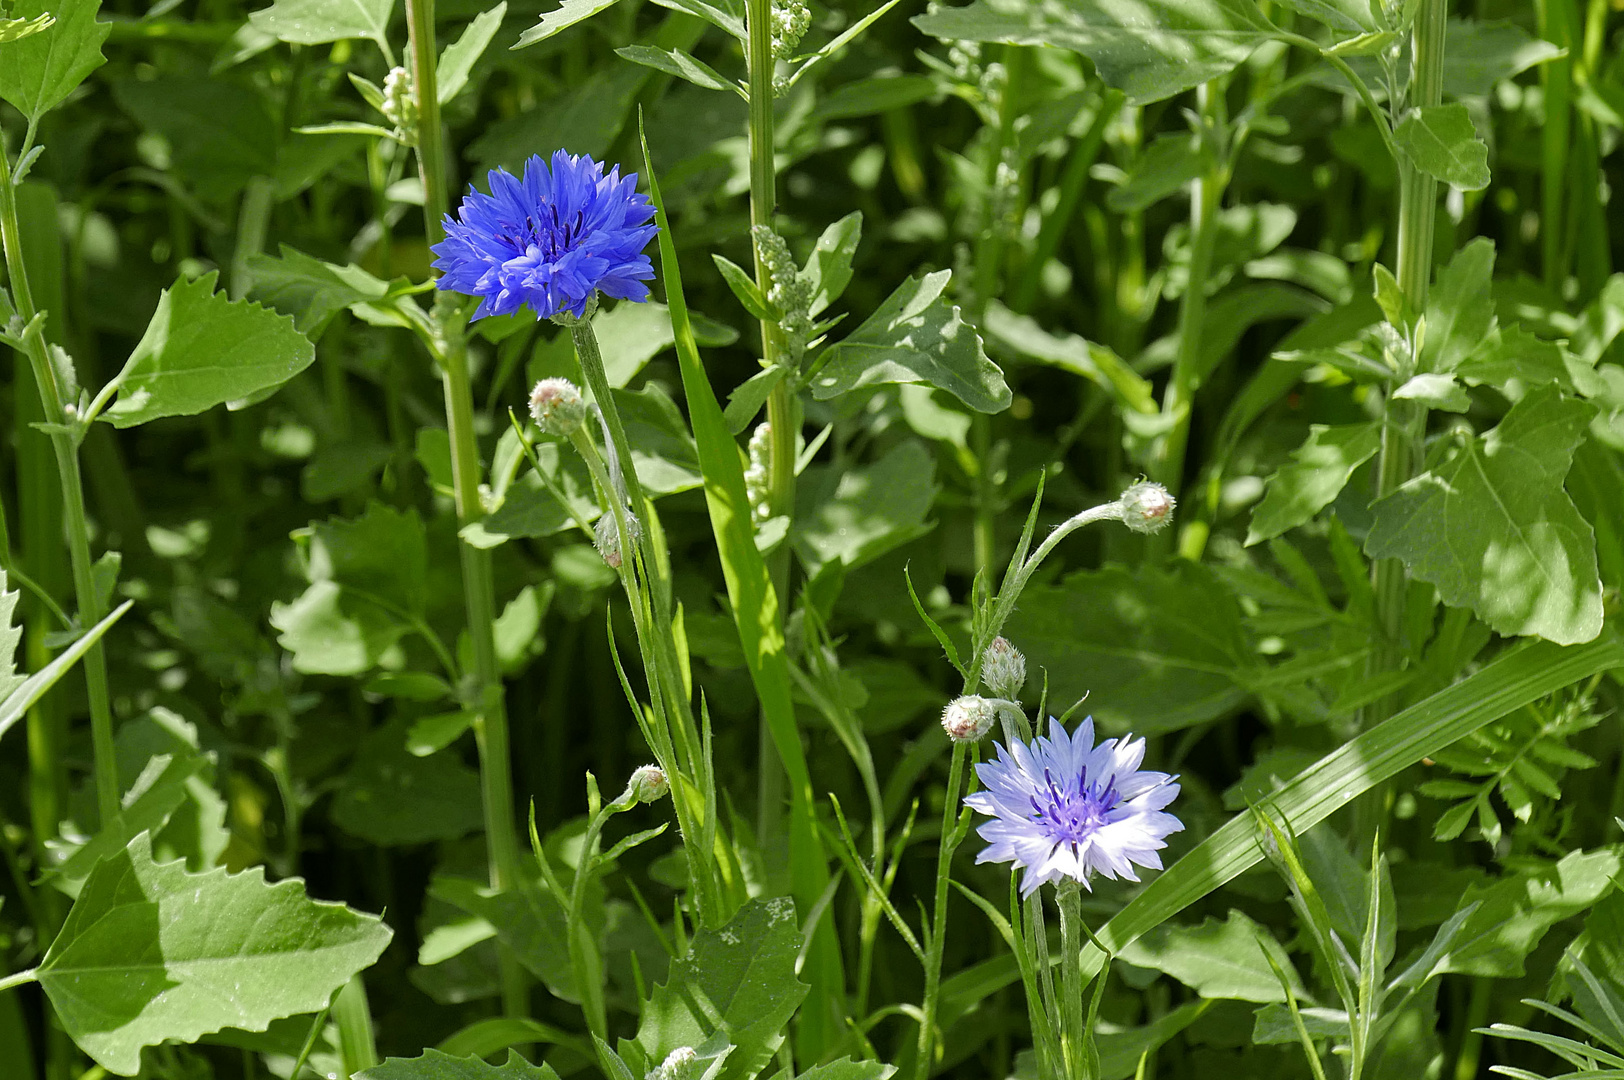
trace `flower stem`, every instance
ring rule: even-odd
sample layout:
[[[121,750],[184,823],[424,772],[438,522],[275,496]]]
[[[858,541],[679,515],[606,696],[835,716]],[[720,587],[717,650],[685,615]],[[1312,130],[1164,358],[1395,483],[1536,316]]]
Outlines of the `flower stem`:
[[[1060,915],[1061,941],[1062,990],[1060,995],[1062,1047],[1065,1064],[1064,1075],[1070,1080],[1085,1080],[1088,1072],[1083,997],[1085,988],[1081,973],[1082,924],[1080,886],[1076,881],[1066,880],[1057,885],[1057,896]]]
[[[957,847],[957,826],[960,813],[959,798],[962,777],[969,750],[969,743],[954,742],[944,803],[933,904],[933,923],[928,943],[924,993],[919,1031],[915,1072],[915,1080],[925,1080],[930,1076],[934,1062],[936,1018],[939,1004],[942,961],[947,925],[947,906],[952,859]]]
[[[490,883],[497,890],[520,887],[519,851],[514,821],[509,734],[502,683],[494,641],[495,601],[490,555],[464,542],[458,543],[469,633],[474,659],[470,692],[476,715],[474,726],[481,762],[482,800],[487,836]],[[449,294],[437,294],[433,324],[444,389],[452,458],[455,507],[460,530],[484,516],[479,494],[481,465],[475,429],[464,319]],[[424,190],[425,235],[430,246],[444,238],[442,219],[449,210],[444,147],[437,96],[434,0],[407,0],[409,46],[418,114],[417,157]],[[504,1012],[511,1016],[528,1015],[526,978],[510,951],[501,952]]]
[[[80,626],[86,629],[98,623],[105,613],[94,580],[89,541],[89,533],[74,420],[67,409],[41,328],[36,325],[27,333],[24,344],[48,423],[56,426],[50,434],[62,490],[62,505],[68,529],[69,548]],[[99,816],[104,828],[120,814],[120,793],[114,749],[113,726],[103,647],[99,642],[89,649],[83,659],[91,718],[95,784]],[[0,141],[0,233],[16,312],[26,324],[37,315],[23,257],[19,218],[9,159],[5,147]]]

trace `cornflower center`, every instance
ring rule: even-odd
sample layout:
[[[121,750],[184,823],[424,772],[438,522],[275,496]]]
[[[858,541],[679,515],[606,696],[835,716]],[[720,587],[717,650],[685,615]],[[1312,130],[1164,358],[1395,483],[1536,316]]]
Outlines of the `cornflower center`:
[[[1032,819],[1054,843],[1079,843],[1107,822],[1107,816],[1120,800],[1113,775],[1103,789],[1089,783],[1085,767],[1074,783],[1056,782],[1050,769],[1044,769],[1045,790],[1031,795],[1030,800],[1034,812]]]
[[[557,260],[561,254],[569,252],[585,232],[584,211],[578,211],[573,218],[560,219],[557,205],[548,205],[539,228],[535,215],[526,215],[524,229],[510,227],[498,235],[498,239],[527,254],[533,246],[542,258],[549,262]]]

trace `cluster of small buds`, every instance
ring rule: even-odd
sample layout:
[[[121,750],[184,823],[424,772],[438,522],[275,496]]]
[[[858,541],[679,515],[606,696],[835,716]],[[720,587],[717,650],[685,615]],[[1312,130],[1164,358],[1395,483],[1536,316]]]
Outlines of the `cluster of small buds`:
[[[409,136],[416,131],[418,116],[411,72],[406,67],[396,66],[388,72],[383,85],[383,102],[381,110],[384,116],[402,136]]]
[[[771,7],[771,50],[775,60],[786,61],[792,58],[801,40],[810,27],[812,19],[810,9],[804,0],[773,0]]]
[[[586,420],[587,408],[579,388],[569,380],[561,378],[547,378],[536,383],[530,395],[530,414],[540,429],[549,434],[567,437],[579,430]]]
[[[981,62],[982,52],[980,43],[972,41],[954,41],[949,48],[947,57],[956,77],[967,83],[979,84],[983,76],[984,72]]]
[[[769,422],[763,422],[757,426],[751,436],[748,446],[748,467],[744,474],[746,491],[753,518],[759,523],[770,517],[772,434]]]
[[[977,81],[977,86],[988,108],[995,112],[1001,108],[1003,96],[1008,86],[1008,75],[1006,67],[1000,63],[994,62],[986,66]]]
[[[1171,522],[1176,505],[1175,499],[1162,484],[1151,481],[1141,481],[1128,488],[1119,499],[1123,523],[1131,530],[1146,534],[1157,533]]]
[[[690,1080],[697,1060],[697,1054],[693,1048],[684,1046],[673,1050],[665,1059],[662,1064],[651,1070],[646,1075],[645,1080]]]
[[[982,680],[994,694],[1003,699],[1017,700],[1026,680],[1026,667],[1024,657],[1006,638],[999,636],[992,641],[983,654],[981,668]]]
[[[998,716],[998,703],[977,695],[966,695],[955,699],[944,709],[941,722],[944,731],[955,742],[967,743],[979,741],[990,729]]]
[[[809,311],[812,299],[811,285],[800,273],[785,241],[768,226],[752,226],[752,237],[763,266],[767,271],[770,283],[767,298],[782,314],[779,324],[784,333],[791,363],[798,363],[812,332],[813,326]]]
[[[628,799],[641,803],[653,803],[669,794],[670,786],[667,776],[659,766],[649,764],[641,766],[634,771],[621,798],[622,802]]]
[[[617,527],[615,515],[612,511],[606,511],[599,518],[594,527],[595,546],[607,565],[618,570],[623,564],[623,552],[620,533]],[[626,510],[627,540],[630,546],[634,548],[640,540],[640,525],[630,509]]]

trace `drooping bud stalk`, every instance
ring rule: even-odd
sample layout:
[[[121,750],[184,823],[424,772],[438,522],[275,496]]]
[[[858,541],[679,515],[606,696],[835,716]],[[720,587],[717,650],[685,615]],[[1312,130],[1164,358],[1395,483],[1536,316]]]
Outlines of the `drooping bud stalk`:
[[[569,380],[561,378],[548,378],[537,382],[530,395],[530,413],[540,429],[549,434],[566,437],[577,431],[585,423],[587,408],[579,388]]]
[[[684,1046],[674,1049],[665,1059],[662,1064],[649,1071],[644,1080],[688,1080],[692,1077],[697,1059],[697,1054],[693,1048]]]
[[[983,654],[981,670],[983,681],[992,693],[1003,699],[1017,700],[1026,680],[1026,667],[1024,657],[1006,638],[1000,636],[993,639]]]
[[[1119,499],[1123,523],[1133,531],[1146,534],[1156,533],[1170,523],[1176,506],[1176,501],[1163,485],[1152,481],[1141,481],[1128,488]]]
[[[662,769],[656,765],[649,764],[641,766],[634,771],[621,798],[623,802],[629,797],[639,803],[653,803],[666,796],[670,789],[668,778]]]
[[[997,717],[998,709],[997,703],[986,698],[975,695],[966,695],[955,699],[944,709],[941,722],[944,731],[953,741],[966,743],[979,741],[990,729]]]
[[[753,517],[758,524],[768,518],[771,512],[772,436],[770,422],[762,422],[753,432],[748,445],[748,467],[744,474],[745,486]]]

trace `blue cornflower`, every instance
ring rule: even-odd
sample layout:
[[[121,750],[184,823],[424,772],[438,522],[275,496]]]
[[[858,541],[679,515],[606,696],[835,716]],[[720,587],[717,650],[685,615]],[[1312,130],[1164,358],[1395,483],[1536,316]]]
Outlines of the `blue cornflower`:
[[[1070,737],[1058,721],[1051,718],[1049,735],[1029,744],[997,745],[998,760],[977,765],[977,774],[986,789],[964,799],[968,806],[994,819],[980,826],[977,833],[989,843],[976,862],[1012,862],[1025,868],[1021,894],[1029,897],[1042,883],[1069,876],[1088,887],[1091,874],[1137,881],[1132,865],[1162,869],[1157,850],[1165,847],[1164,837],[1184,828],[1178,818],[1162,811],[1180,792],[1174,775],[1140,769],[1146,741],[1126,736],[1094,744],[1094,723],[1088,717]]]
[[[489,196],[470,188],[455,218],[445,217],[446,239],[433,246],[441,289],[482,297],[473,318],[510,314],[527,305],[544,319],[566,311],[581,319],[595,292],[642,303],[650,294],[643,282],[655,276],[649,258],[641,252],[658,231],[650,222],[655,208],[636,189],[636,173],[621,179],[617,165],[605,175],[604,166],[587,156],[571,156],[560,149],[549,162],[533,155],[524,166],[522,181],[500,167],[489,173]]]

